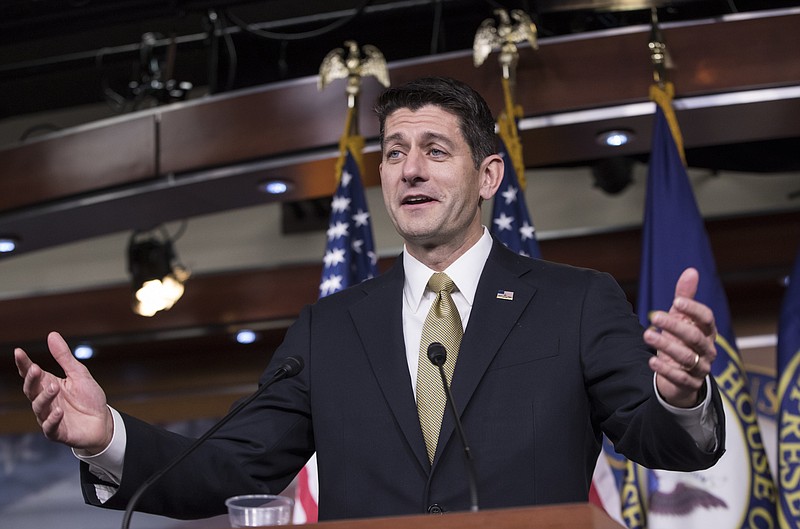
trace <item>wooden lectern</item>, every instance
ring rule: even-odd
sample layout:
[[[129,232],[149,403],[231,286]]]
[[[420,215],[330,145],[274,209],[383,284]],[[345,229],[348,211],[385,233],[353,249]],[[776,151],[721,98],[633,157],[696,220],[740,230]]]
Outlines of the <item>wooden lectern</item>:
[[[391,517],[332,521],[296,526],[301,527],[323,529],[503,529],[621,529],[621,525],[608,516],[605,512],[589,503],[573,503],[544,506],[488,510],[476,512],[459,512],[440,515],[428,514]]]

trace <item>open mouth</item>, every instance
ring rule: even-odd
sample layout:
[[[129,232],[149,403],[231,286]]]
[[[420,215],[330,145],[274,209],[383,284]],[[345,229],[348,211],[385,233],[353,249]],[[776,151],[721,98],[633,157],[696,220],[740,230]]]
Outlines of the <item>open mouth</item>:
[[[405,205],[418,205],[423,204],[435,201],[431,197],[425,196],[411,196],[403,199],[402,204]]]

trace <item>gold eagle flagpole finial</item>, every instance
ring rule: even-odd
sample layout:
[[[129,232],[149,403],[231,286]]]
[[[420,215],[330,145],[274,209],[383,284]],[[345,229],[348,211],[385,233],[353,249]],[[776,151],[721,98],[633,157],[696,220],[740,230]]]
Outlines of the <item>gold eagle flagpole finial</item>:
[[[346,89],[348,110],[346,117],[344,131],[339,143],[339,158],[336,165],[337,180],[341,174],[348,148],[363,173],[363,155],[364,139],[359,134],[357,117],[358,99],[362,77],[373,76],[386,88],[390,85],[387,63],[382,53],[377,47],[370,45],[365,45],[360,49],[355,40],[348,40],[344,42],[345,48],[337,48],[331,51],[324,57],[319,70],[318,89],[322,90],[333,81],[337,79],[347,79]]]
[[[500,52],[498,58],[502,71],[502,83],[505,109],[498,118],[499,135],[504,141],[522,189],[525,189],[524,164],[521,145],[515,120],[522,117],[522,108],[515,104],[513,94],[516,78],[516,69],[519,53],[517,43],[527,41],[533,49],[538,49],[537,28],[526,12],[519,10],[512,10],[510,14],[504,10],[498,9],[494,11],[499,22],[496,26],[494,18],[483,20],[476,33],[473,44],[473,59],[476,67],[480,67],[491,52],[499,48]],[[511,19],[516,21],[513,25]]]
[[[388,87],[390,83],[387,63],[381,51],[373,45],[364,45],[360,50],[355,40],[348,40],[343,43],[346,48],[337,48],[329,52],[322,61],[319,72],[318,87],[320,91],[334,80],[343,78],[347,79],[346,92],[348,96],[348,107],[353,107],[360,90],[361,77],[374,76],[383,86]]]
[[[527,41],[533,49],[538,49],[537,29],[527,13],[521,10],[513,10],[509,13],[501,8],[494,11],[498,19],[498,23],[492,18],[485,19],[478,28],[473,43],[473,59],[476,67],[481,66],[490,53],[496,49],[500,49],[499,61],[503,71],[503,77],[513,82],[514,72],[518,59],[518,48],[517,43]],[[517,22],[512,24],[512,19]]]

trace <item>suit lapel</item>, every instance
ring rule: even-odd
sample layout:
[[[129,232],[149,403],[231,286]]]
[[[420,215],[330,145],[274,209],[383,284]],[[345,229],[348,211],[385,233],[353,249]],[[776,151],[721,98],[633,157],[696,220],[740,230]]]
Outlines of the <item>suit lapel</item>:
[[[531,270],[530,261],[521,258],[495,241],[494,246],[485,266],[479,282],[469,320],[461,345],[451,388],[460,417],[463,413],[490,364],[498,352],[502,344],[534,296],[536,289],[530,283],[519,279]],[[454,430],[454,421],[448,407],[446,412],[437,448],[437,460],[440,451],[446,446]],[[499,292],[511,292],[514,299],[505,299],[508,295],[498,296]]]
[[[409,378],[402,324],[403,288],[404,275],[401,258],[397,262],[380,280],[370,282],[366,297],[351,307],[350,311],[353,321],[364,347],[365,352],[382,392],[384,398],[388,404],[408,443],[426,473],[430,468]]]
[[[365,352],[385,399],[422,469],[428,472],[431,468],[428,461],[408,372],[402,326],[403,286],[404,276],[401,258],[380,280],[370,282],[365,288],[365,297],[350,308],[351,316],[364,347]],[[531,264],[496,242],[480,278],[469,322],[462,341],[452,387],[453,396],[460,416],[464,411],[488,367],[500,348],[504,340],[534,296],[535,288],[519,278],[531,270]],[[434,468],[440,451],[446,446],[455,429],[453,419],[449,409],[445,412]],[[511,300],[497,298],[498,291],[512,291],[514,296]]]

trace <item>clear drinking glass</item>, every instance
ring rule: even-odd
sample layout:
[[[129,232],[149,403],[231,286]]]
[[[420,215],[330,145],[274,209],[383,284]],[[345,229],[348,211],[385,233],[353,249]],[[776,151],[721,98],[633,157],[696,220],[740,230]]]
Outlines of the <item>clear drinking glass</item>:
[[[229,521],[232,527],[251,527],[285,525],[290,525],[292,519],[294,500],[286,496],[263,494],[253,494],[236,496],[227,499],[225,503],[228,509]]]

